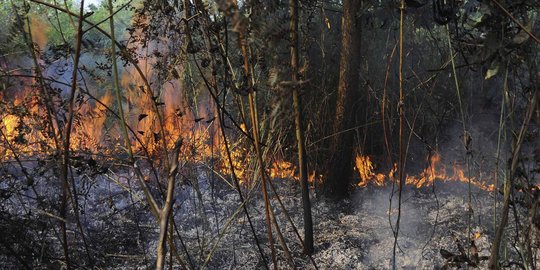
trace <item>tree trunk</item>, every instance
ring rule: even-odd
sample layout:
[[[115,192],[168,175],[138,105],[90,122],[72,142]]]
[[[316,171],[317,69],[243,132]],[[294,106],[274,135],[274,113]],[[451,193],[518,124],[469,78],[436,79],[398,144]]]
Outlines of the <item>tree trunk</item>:
[[[313,253],[313,229],[311,209],[311,205],[309,195],[309,188],[307,176],[307,170],[305,144],[304,136],[301,99],[299,93],[299,86],[296,82],[298,81],[298,75],[299,55],[298,50],[299,46],[298,41],[298,0],[291,0],[290,5],[291,21],[290,25],[291,35],[291,64],[292,80],[294,84],[293,93],[293,99],[295,115],[296,134],[298,149],[298,154],[300,174],[300,181],[302,192],[302,197],[304,216],[304,252],[309,255]]]
[[[344,0],[343,7],[340,66],[339,82],[336,100],[335,113],[333,129],[333,135],[330,145],[331,152],[330,153],[328,166],[326,173],[324,189],[327,196],[336,199],[346,197],[353,173],[354,133],[353,128],[355,124],[356,104],[358,97],[358,91],[360,60],[360,44],[361,30],[359,17],[361,8],[362,0]]]

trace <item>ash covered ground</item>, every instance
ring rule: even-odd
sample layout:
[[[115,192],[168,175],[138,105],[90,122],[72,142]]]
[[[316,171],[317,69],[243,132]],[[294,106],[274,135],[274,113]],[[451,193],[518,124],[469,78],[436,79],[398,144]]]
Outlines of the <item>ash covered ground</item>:
[[[84,240],[74,217],[73,207],[68,215],[68,235],[71,255],[76,268],[123,269],[152,269],[154,265],[158,227],[144,200],[144,194],[128,173],[109,171],[105,174],[96,176],[82,175],[76,178],[80,217]],[[396,265],[401,269],[451,269],[441,254],[441,249],[458,255],[461,248],[468,250],[471,245],[468,231],[480,258],[488,256],[494,233],[494,193],[472,187],[470,193],[466,182],[436,182],[434,186],[417,189],[409,186],[404,188]],[[264,264],[258,251],[246,216],[242,210],[237,192],[223,180],[216,178],[209,180],[208,174],[202,173],[197,184],[180,181],[175,200],[174,217],[175,245],[178,253],[188,267],[195,269],[264,269]],[[397,193],[393,197],[390,211],[391,186],[381,187],[356,188],[349,199],[339,202],[330,201],[312,191],[312,206],[315,237],[315,251],[312,257],[319,269],[391,269],[394,238],[392,229],[397,215]],[[3,190],[20,188],[20,193],[2,197],[1,212],[2,241],[0,269],[20,268],[23,264],[38,269],[63,267],[57,215],[58,190],[46,177],[38,178],[30,189],[20,184],[22,176],[12,172],[17,182],[3,181]],[[259,184],[244,190],[250,216],[268,263],[272,267],[263,200]],[[272,205],[281,230],[294,260],[294,267],[301,269],[316,269],[310,259],[303,254],[299,240],[278,202],[272,195]],[[299,232],[303,236],[301,196],[298,181],[276,179],[273,180],[281,199]],[[287,262],[283,249],[275,239],[278,269],[294,268]],[[507,240],[504,249],[508,261],[517,260],[519,253]],[[508,240],[516,236],[516,224],[511,214],[506,233]],[[481,259],[477,268],[485,270],[488,261]],[[469,198],[473,211],[469,212]],[[463,262],[456,267],[467,267]]]
[[[393,199],[393,210],[389,211],[392,187],[369,187],[357,189],[348,200],[336,203],[320,197],[313,198],[313,213],[315,236],[315,252],[312,257],[319,269],[391,269],[394,238],[390,221],[393,227],[397,216],[397,194]],[[401,223],[398,241],[397,265],[399,269],[435,269],[448,267],[447,262],[440,254],[441,249],[459,254],[458,240],[464,248],[470,248],[467,235],[469,229],[468,207],[469,203],[467,183],[437,183],[435,187],[427,187],[419,189],[407,187],[403,194]],[[493,235],[493,214],[494,194],[473,187],[471,195],[473,212],[470,222],[470,230],[480,257],[489,256],[490,243]],[[237,240],[243,244],[232,247],[225,243],[221,249],[224,257],[222,264],[239,269],[250,269],[261,267],[255,248],[248,239],[252,236],[246,226],[243,240]],[[291,181],[288,188],[280,188],[281,197],[289,212],[294,213],[293,217],[302,234],[301,212],[299,195],[292,186],[297,184]],[[301,254],[301,248],[292,228],[284,218],[279,218],[286,238],[292,242],[289,247],[295,255],[297,268],[315,269],[311,261]],[[259,235],[264,235],[263,204],[258,203],[250,208],[261,213],[255,217]],[[236,265],[227,264],[227,252],[237,258]],[[287,269],[292,268],[285,260],[279,260],[279,267]],[[487,268],[487,261],[481,260],[478,268]],[[229,237],[238,239],[238,234],[233,233]],[[276,212],[281,212],[276,206]]]

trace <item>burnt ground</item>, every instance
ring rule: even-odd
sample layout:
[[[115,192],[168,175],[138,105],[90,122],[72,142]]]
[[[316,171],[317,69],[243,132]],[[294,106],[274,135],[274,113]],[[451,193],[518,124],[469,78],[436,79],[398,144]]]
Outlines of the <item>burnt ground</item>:
[[[313,210],[315,226],[315,251],[313,258],[320,269],[391,269],[392,253],[394,239],[390,219],[395,224],[397,208],[389,212],[391,187],[369,187],[356,190],[350,199],[337,203],[316,197],[313,202]],[[400,231],[398,241],[397,265],[399,269],[435,269],[445,267],[446,261],[440,254],[440,248],[459,254],[459,248],[456,241],[461,241],[463,248],[468,248],[467,238],[468,224],[468,185],[463,183],[453,183],[447,184],[437,183],[434,189],[430,187],[419,189],[408,187],[404,190]],[[488,256],[493,232],[493,194],[473,187],[471,195],[474,212],[470,224],[480,256]],[[300,203],[295,197],[284,196],[287,205],[296,205]],[[300,264],[302,268],[314,268],[305,258]],[[292,246],[296,253],[300,254],[300,247]],[[486,268],[486,262],[482,262],[478,268]],[[395,207],[397,204],[397,194],[393,201]],[[289,268],[283,261],[281,267]],[[289,239],[293,239],[293,234],[289,232]],[[290,228],[284,225],[286,231]]]
[[[157,226],[147,207],[142,193],[129,173],[111,170],[101,175],[80,174],[76,179],[80,218],[88,249],[84,244],[79,228],[76,224],[72,207],[68,215],[68,234],[71,256],[77,268],[122,269],[152,269],[157,239]],[[460,246],[467,250],[470,245],[467,235],[470,227],[479,256],[488,256],[494,233],[494,194],[474,187],[469,191],[467,183],[455,182],[436,182],[435,186],[420,188],[406,187],[403,192],[402,212],[396,263],[399,269],[441,269],[447,262],[440,254],[441,248],[455,255],[460,253]],[[175,243],[179,253],[187,264],[194,268],[221,269],[259,269],[264,265],[258,252],[251,231],[235,190],[220,179],[209,180],[208,173],[194,171],[200,180],[195,184],[180,179],[175,204]],[[312,204],[315,235],[315,252],[312,257],[319,269],[391,269],[393,241],[392,225],[397,217],[397,194],[392,199],[393,210],[389,210],[392,187],[368,187],[354,190],[350,198],[339,202],[332,202],[312,192]],[[44,175],[37,178],[31,187],[25,186],[22,175],[10,171],[2,183],[1,213],[2,245],[0,249],[0,269],[22,268],[23,264],[35,269],[59,268],[63,266],[59,229],[58,211],[59,189],[56,178]],[[259,184],[244,190],[253,224],[269,263],[271,259],[264,215],[264,207]],[[282,232],[294,259],[295,267],[302,269],[314,269],[313,265],[304,254],[293,229],[273,196],[272,204]],[[302,213],[299,185],[295,181],[276,179],[274,183],[287,210],[302,235]],[[513,241],[506,241],[505,255],[508,261],[518,260],[517,249],[511,245]],[[276,244],[279,269],[291,269],[280,246]],[[516,235],[516,224],[511,211],[507,235],[510,240]],[[482,259],[477,268],[484,269],[487,262]],[[469,193],[473,211],[469,219]]]

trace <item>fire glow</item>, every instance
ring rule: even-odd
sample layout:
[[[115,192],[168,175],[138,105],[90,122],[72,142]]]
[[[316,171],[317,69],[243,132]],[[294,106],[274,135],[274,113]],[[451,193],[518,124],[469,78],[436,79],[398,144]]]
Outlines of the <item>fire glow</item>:
[[[178,95],[178,89],[182,88],[182,82],[174,79],[163,84],[159,105],[152,105],[153,99],[140,90],[143,84],[130,67],[122,73],[122,87],[125,93],[124,110],[128,116],[127,121],[136,134],[131,134],[131,144],[137,152],[143,147],[152,154],[159,150],[160,141],[164,140],[169,148],[177,138],[183,138],[184,144],[180,157],[188,164],[212,164],[213,170],[223,175],[231,175],[232,171],[228,157],[229,153],[234,168],[234,173],[240,182],[246,184],[253,175],[254,167],[249,161],[250,151],[246,141],[229,140],[229,152],[228,154],[220,131],[219,123],[214,116],[218,113],[210,98],[203,95],[199,97],[195,108],[191,108],[185,94]],[[19,92],[13,99],[12,106],[18,106],[28,111],[20,115],[4,114],[0,126],[10,147],[4,146],[0,154],[5,159],[13,159],[13,153],[9,148],[29,156],[39,153],[50,153],[54,146],[52,138],[46,135],[46,128],[42,127],[37,119],[46,111],[35,88],[28,87]],[[121,151],[121,140],[118,121],[111,118],[105,106],[110,106],[114,110],[114,100],[109,90],[99,97],[99,102],[85,99],[78,105],[76,121],[71,143],[71,150],[115,155],[113,148]],[[463,168],[455,161],[449,169],[442,163],[440,154],[436,153],[429,160],[427,168],[416,175],[405,175],[405,184],[419,188],[432,186],[435,181],[455,181],[469,183],[484,190],[493,190],[495,186],[486,180],[467,176]],[[357,155],[355,159],[355,169],[360,179],[356,186],[363,187],[368,185],[385,186],[397,178],[397,165],[386,172],[377,171],[377,166],[368,155]],[[267,168],[270,177],[276,179],[290,179],[299,180],[298,171],[295,164],[283,158],[272,159]],[[312,170],[308,176],[309,182],[322,182],[322,176]],[[160,109],[165,139],[161,138],[159,118],[153,107]],[[242,123],[241,128],[244,133],[250,132]],[[29,80],[24,83],[31,85],[36,83]],[[147,64],[140,61],[141,66]],[[56,103],[55,108],[60,108]]]
[[[213,164],[213,170],[223,175],[231,175],[232,170],[228,158],[228,154],[219,129],[219,122],[212,117],[214,108],[206,102],[201,102],[197,105],[198,113],[188,109],[180,111],[182,107],[187,108],[186,101],[181,100],[174,102],[172,95],[166,95],[162,112],[164,121],[163,125],[166,143],[169,147],[175,138],[181,137],[184,142],[180,156],[183,161],[192,165]],[[14,159],[13,150],[20,155],[30,156],[47,155],[54,151],[54,142],[38,119],[45,119],[42,113],[46,111],[36,89],[26,88],[9,100],[5,101],[13,107],[20,107],[14,111],[25,110],[20,114],[1,114],[0,128],[3,135],[0,156],[4,161]],[[123,149],[118,120],[112,119],[105,106],[114,106],[114,100],[107,91],[97,102],[93,102],[89,99],[84,99],[78,106],[70,146],[73,156],[79,152],[107,154],[113,156]],[[129,116],[128,123],[137,134],[131,134],[131,144],[138,153],[144,147],[151,154],[158,150],[160,143],[159,130],[157,114],[151,111],[151,101],[140,97],[131,97],[134,93],[129,85],[125,85],[128,95],[126,110]],[[248,158],[251,153],[249,149],[242,140],[235,142],[229,140],[229,151],[235,175],[241,183],[247,183],[254,170],[251,165]],[[277,159],[269,165],[269,174],[272,178],[291,179],[297,179],[296,172],[296,166],[292,163],[281,159]],[[243,132],[249,132],[243,123],[241,127]],[[310,173],[310,180],[315,179],[315,173]],[[124,74],[127,78],[130,74]]]
[[[225,175],[231,175],[231,170],[227,156],[227,152],[219,131],[218,121],[213,121],[209,123],[205,121],[194,121],[198,115],[203,115],[206,119],[214,109],[209,106],[197,113],[189,112],[182,116],[178,116],[178,103],[174,108],[166,104],[164,112],[165,126],[165,132],[169,142],[176,137],[182,137],[188,144],[182,151],[182,159],[193,164],[202,164],[214,159],[215,171]],[[71,146],[73,151],[84,150],[99,151],[99,147],[110,142],[111,138],[120,140],[115,129],[118,125],[112,124],[106,125],[107,121],[105,108],[97,102],[94,106],[86,101],[79,109],[81,117],[78,121],[80,128],[75,134]],[[43,135],[43,131],[39,131],[38,124],[27,116],[21,117],[15,115],[7,114],[2,117],[2,131],[15,150],[31,155],[43,151],[43,143],[49,144],[47,149],[52,149],[52,140]],[[488,180],[471,177],[467,177],[464,169],[455,161],[450,169],[442,163],[441,155],[437,153],[430,157],[428,167],[416,175],[405,175],[406,184],[418,188],[432,186],[435,181],[455,181],[469,183],[484,190],[494,191],[494,184],[488,184]],[[384,186],[397,178],[397,165],[385,173],[376,171],[377,166],[373,162],[371,157],[366,155],[357,155],[355,159],[355,169],[360,179],[356,186],[364,187],[368,185],[379,186]],[[250,152],[242,143],[232,143],[229,148],[235,175],[241,183],[247,183],[253,170],[246,162]],[[140,119],[133,117],[130,124],[137,127],[143,142],[148,149],[153,151],[158,142],[148,134],[158,133],[155,128],[156,116],[152,114]],[[276,179],[299,179],[297,168],[292,162],[282,159],[275,159],[269,166],[269,177]],[[24,97],[18,96],[12,104],[19,105],[29,103],[25,107],[34,113],[40,111],[40,103],[32,101],[31,91],[23,91],[28,95]],[[20,126],[22,122],[32,130],[24,135],[25,144],[14,143],[20,132]],[[111,96],[106,94],[100,98],[100,103],[107,106],[112,104]],[[321,181],[322,177],[313,171],[308,176],[309,182]],[[7,148],[2,151],[3,159],[9,159],[13,157],[11,152]],[[140,109],[132,111],[132,115],[136,113],[147,112],[142,109],[150,104],[137,104]],[[249,131],[242,125],[244,133]]]
[[[488,184],[490,179],[479,179],[475,177],[467,177],[463,168],[455,161],[451,169],[452,173],[447,173],[448,170],[444,164],[442,164],[440,154],[436,153],[429,160],[428,167],[417,175],[405,175],[405,184],[418,188],[432,186],[436,180],[444,182],[454,181],[468,183],[481,189],[490,191],[494,191],[494,184]],[[375,166],[369,156],[357,155],[355,161],[355,169],[359,175],[360,181],[357,185],[361,187],[364,187],[370,184],[376,186],[385,186],[387,182],[396,181],[397,175],[397,164],[394,164],[393,168],[387,173],[375,173],[374,170]]]

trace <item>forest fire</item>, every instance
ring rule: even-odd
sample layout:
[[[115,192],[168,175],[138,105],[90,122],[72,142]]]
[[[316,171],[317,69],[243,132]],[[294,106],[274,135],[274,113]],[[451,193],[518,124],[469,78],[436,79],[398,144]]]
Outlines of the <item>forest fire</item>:
[[[165,108],[165,121],[164,130],[167,138],[183,137],[186,144],[180,156],[183,161],[195,163],[203,163],[211,159],[217,161],[215,165],[218,172],[224,175],[230,175],[231,169],[229,164],[227,151],[218,131],[219,127],[217,121],[209,122],[192,120],[197,118],[193,112],[179,118],[178,109],[180,103],[172,101],[172,96],[168,96]],[[84,116],[80,118],[78,124],[79,128],[71,144],[74,151],[81,150],[89,150],[96,153],[112,137],[118,137],[113,125],[106,127],[107,117],[105,106],[109,106],[113,102],[110,94],[105,94],[100,98],[98,103],[91,105],[88,100],[80,106],[80,114]],[[484,190],[493,191],[494,185],[488,183],[489,179],[478,179],[474,177],[468,177],[463,167],[454,161],[450,170],[444,165],[440,153],[435,153],[429,160],[428,167],[416,175],[405,175],[406,184],[418,188],[430,186],[436,181],[450,181],[469,182],[473,185]],[[2,117],[2,128],[8,140],[16,142],[24,140],[25,144],[19,143],[13,146],[22,152],[29,153],[39,151],[44,142],[52,147],[52,139],[41,135],[36,125],[30,117],[22,117],[9,114]],[[355,169],[359,178],[357,186],[364,187],[368,185],[383,186],[396,179],[396,165],[389,171],[385,173],[376,171],[377,167],[370,156],[357,154],[355,158]],[[154,128],[157,120],[155,114],[149,116],[144,108],[150,105],[146,99],[138,99],[141,104],[130,104],[132,115],[138,115],[138,119],[132,118],[131,122],[138,126],[138,133],[149,152],[158,147],[159,138],[150,136],[159,132]],[[229,149],[236,176],[241,183],[246,183],[249,173],[245,161],[249,151],[240,145],[231,145]],[[269,166],[269,176],[276,179],[299,179],[296,165],[284,159],[275,159]],[[213,108],[206,109],[201,105],[199,115],[203,115],[207,118]],[[31,103],[30,109],[33,113],[40,111],[37,103]],[[317,178],[315,172],[311,172],[308,177],[309,182],[313,182]],[[12,155],[11,151],[4,150],[3,157],[8,160]],[[25,103],[23,98],[16,98],[13,104],[18,105]],[[24,121],[26,129],[33,132],[23,132],[21,126]],[[248,131],[242,123],[243,132]],[[133,140],[133,144],[137,145],[138,141]]]
[[[406,184],[418,188],[432,186],[435,181],[443,181],[441,182],[454,181],[467,183],[470,181],[471,184],[483,190],[492,191],[494,190],[494,185],[489,183],[490,179],[478,179],[475,177],[467,177],[463,168],[454,161],[452,168],[452,173],[448,173],[445,165],[441,161],[441,154],[435,153],[429,160],[428,167],[416,175],[406,175],[405,180]],[[387,182],[394,181],[397,177],[396,173],[397,169],[396,163],[391,170],[386,174],[374,172],[375,165],[372,162],[370,156],[356,155],[355,169],[359,175],[360,181],[357,185],[361,187],[364,187],[370,184],[377,186],[384,186]]]
[[[16,116],[9,114],[2,117],[2,123],[5,128],[5,133],[7,138],[13,138],[13,136],[15,133],[15,129],[19,120],[20,119]]]
[[[297,179],[296,175],[295,177],[296,166],[290,162],[282,160],[276,160],[272,165],[270,169],[270,176],[273,178],[293,178]]]
[[[5,100],[10,108],[10,113],[4,113],[0,114],[2,118],[0,129],[2,129],[2,138],[7,143],[0,154],[5,159],[9,159],[14,157],[14,150],[18,154],[24,154],[30,156],[47,151],[52,144],[42,143],[45,141],[53,142],[47,138],[45,128],[40,119],[44,116],[43,110],[40,110],[38,99],[38,95],[34,94],[31,90],[25,88],[11,100]]]
[[[5,160],[13,157],[12,149],[28,156],[50,153],[51,149],[55,148],[54,138],[50,131],[58,128],[56,122],[59,119],[53,119],[53,127],[51,127],[46,114],[47,110],[44,105],[37,92],[33,89],[28,89],[23,91],[12,100],[10,107],[14,113],[10,114],[3,114],[0,127],[9,146],[5,148],[3,156]],[[70,142],[70,147],[75,151],[82,151],[103,152],[106,148],[104,143],[107,136],[103,133],[107,132],[105,125],[107,119],[105,106],[108,106],[111,102],[111,97],[108,93],[99,98],[100,103],[92,104],[88,100],[82,101],[77,113],[81,116],[76,120],[73,139]],[[56,130],[56,134],[60,134],[61,131]],[[108,153],[113,152],[109,150]]]
[[[538,0],[510,1],[401,1],[398,8],[375,1],[235,1],[150,1],[146,0],[30,1],[14,0],[0,6],[0,79],[0,269],[92,269],[96,268],[165,269],[495,269],[513,267],[540,269],[540,115],[537,110],[540,100],[538,67]]]
[[[357,185],[361,187],[366,187],[370,182],[377,186],[383,186],[385,179],[387,176],[381,173],[374,173],[374,166],[369,156],[357,155],[355,159],[355,168],[360,176],[360,181]]]
[[[227,151],[219,132],[218,121],[201,121],[193,112],[187,112],[180,116],[177,102],[169,95],[165,103],[164,118],[165,119],[164,130],[168,147],[173,138],[182,137],[186,145],[181,150],[180,158],[186,162],[202,164],[214,159],[217,171],[225,176],[231,174]],[[118,145],[120,141],[119,124],[114,121],[107,112],[107,108],[114,102],[112,96],[106,92],[97,102],[83,101],[78,110],[79,115],[71,142],[71,152],[90,151],[90,153],[106,153],[112,155],[118,154],[105,146],[111,144]],[[2,116],[1,126],[4,136],[16,151],[31,156],[35,153],[43,153],[42,145],[51,150],[54,146],[53,139],[44,135],[46,131],[40,128],[36,118],[32,114],[46,111],[42,104],[28,101],[36,97],[31,90],[21,92],[27,96],[20,95],[13,100],[13,107],[19,106],[21,110],[29,110],[18,115],[8,114]],[[132,143],[137,150],[142,145],[149,151],[159,149],[160,140],[156,114],[149,112],[147,108],[152,106],[149,100],[138,98],[132,98],[139,103],[129,102],[128,106],[131,117],[130,124],[137,127],[137,133],[132,136],[140,136],[139,140],[132,139]],[[241,183],[246,183],[249,169],[246,163],[246,158],[249,153],[248,149],[240,144],[229,145],[235,175]],[[269,175],[273,178],[284,178],[297,179],[296,166],[290,162],[283,160],[275,160],[269,167]],[[213,108],[207,109],[201,103],[199,115],[203,115],[202,119],[206,119]],[[13,158],[13,152],[5,148],[2,153],[3,159],[8,160]],[[311,181],[316,177],[313,172],[310,176]],[[247,131],[243,123],[242,130]]]
[[[210,159],[216,160],[217,171],[224,175],[230,175],[231,171],[225,146],[217,131],[217,122],[206,123],[192,120],[196,118],[194,113],[189,114],[181,119],[178,115],[176,109],[166,106],[166,120],[165,131],[167,138],[182,137],[186,141],[187,146],[183,148],[181,157],[185,162],[202,163]],[[117,136],[113,128],[105,126],[107,119],[107,114],[104,106],[109,106],[112,102],[110,94],[104,94],[99,103],[92,105],[88,102],[82,104],[80,114],[86,116],[79,120],[80,131],[77,131],[72,143],[73,150],[89,150],[95,152],[113,135]],[[462,166],[454,162],[450,170],[442,162],[441,155],[437,153],[431,156],[428,167],[416,175],[406,175],[405,180],[407,185],[419,188],[433,185],[434,181],[453,181],[468,182],[484,190],[494,191],[494,184],[488,184],[488,180],[473,177],[467,178],[466,173]],[[45,142],[52,148],[52,139],[42,135],[28,116],[23,118],[9,114],[2,117],[2,130],[9,141],[25,140],[25,144],[16,144],[17,149],[22,152],[29,153],[39,151],[37,147]],[[369,185],[384,186],[396,178],[396,164],[388,173],[376,172],[377,167],[373,162],[370,156],[358,154],[355,158],[355,169],[360,179],[356,186],[363,187]],[[152,128],[156,119],[141,113],[144,109],[131,109],[140,113],[138,119],[131,121],[138,122],[138,135],[144,137],[145,147],[150,150],[156,148],[159,141],[146,135],[159,132]],[[248,153],[247,148],[236,145],[229,149],[236,177],[244,184],[249,176],[248,169],[244,161]],[[269,166],[269,176],[278,179],[298,179],[297,167],[289,161],[281,159],[276,159]],[[314,181],[317,173],[311,172],[308,177],[310,182]],[[33,112],[40,111],[38,106],[36,102],[30,107]],[[10,151],[4,150],[4,159],[9,159],[12,155]],[[33,132],[22,132],[20,125],[24,122],[26,128]],[[15,105],[24,103],[24,99],[18,98],[14,101]],[[141,108],[151,105],[144,103],[138,106],[130,105],[135,108]],[[201,113],[208,114],[212,109],[201,109]],[[241,124],[244,130],[246,133],[245,125]]]

